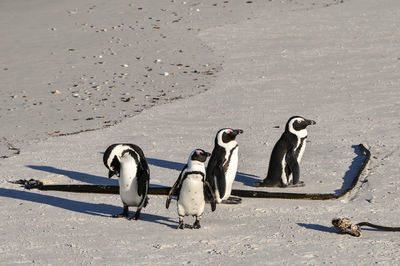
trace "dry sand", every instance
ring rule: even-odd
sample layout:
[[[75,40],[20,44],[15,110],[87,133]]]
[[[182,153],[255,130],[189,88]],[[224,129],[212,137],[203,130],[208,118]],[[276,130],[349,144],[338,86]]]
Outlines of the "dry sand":
[[[266,264],[275,265],[312,264],[374,264],[395,265],[400,263],[399,233],[364,230],[362,238],[336,234],[330,223],[335,216],[347,216],[356,221],[367,221],[399,227],[399,139],[400,120],[399,28],[400,2],[393,0],[353,0],[349,1],[207,1],[203,2],[179,1],[139,3],[135,1],[101,2],[4,1],[0,3],[0,31],[3,37],[1,43],[1,117],[4,155],[9,157],[1,160],[0,200],[1,206],[0,264],[113,264],[163,264]],[[6,182],[10,180],[35,178],[50,183],[118,184],[116,180],[106,178],[107,171],[102,164],[102,153],[109,144],[117,142],[132,142],[142,147],[150,164],[152,185],[172,185],[192,149],[202,148],[211,152],[216,131],[223,127],[241,128],[246,132],[239,136],[239,169],[234,188],[253,189],[253,183],[265,177],[270,153],[288,118],[297,113],[318,122],[309,129],[308,145],[301,166],[301,177],[307,187],[292,189],[267,189],[273,191],[332,193],[347,185],[360,163],[360,150],[355,146],[362,142],[371,149],[372,160],[365,175],[350,196],[340,200],[316,201],[244,198],[240,205],[218,205],[214,214],[207,208],[200,230],[175,230],[177,219],[174,201],[169,210],[165,209],[165,197],[152,195],[140,221],[115,220],[109,216],[122,210],[119,195],[80,194],[27,190]],[[103,129],[72,135],[54,137],[50,136],[83,131],[94,128]],[[21,150],[19,156],[7,148],[8,144]]]

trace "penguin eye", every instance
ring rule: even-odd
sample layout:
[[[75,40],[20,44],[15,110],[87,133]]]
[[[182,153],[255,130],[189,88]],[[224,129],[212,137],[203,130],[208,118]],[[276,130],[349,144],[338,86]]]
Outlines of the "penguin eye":
[[[232,129],[227,129],[229,130],[224,131],[229,134],[230,133],[232,132]]]

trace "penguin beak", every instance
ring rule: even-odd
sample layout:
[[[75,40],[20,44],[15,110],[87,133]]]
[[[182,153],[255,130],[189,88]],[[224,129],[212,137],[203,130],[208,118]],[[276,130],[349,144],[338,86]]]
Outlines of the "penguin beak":
[[[208,152],[205,152],[205,156],[208,157],[212,155]]]
[[[305,121],[308,127],[308,125],[314,125],[317,123],[315,121],[306,119]]]
[[[243,130],[241,129],[237,129],[233,130],[233,132],[235,135],[235,136],[243,133]]]
[[[115,173],[115,172],[110,170],[108,173],[108,178],[111,178]]]

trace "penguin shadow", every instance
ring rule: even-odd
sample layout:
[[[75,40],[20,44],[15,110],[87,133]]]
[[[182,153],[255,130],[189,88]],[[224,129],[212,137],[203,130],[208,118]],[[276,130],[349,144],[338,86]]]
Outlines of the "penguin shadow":
[[[28,191],[22,191],[11,189],[0,188],[0,197],[4,197],[33,202],[52,206],[71,211],[81,213],[97,216],[106,217],[110,217],[112,215],[121,211],[121,207],[119,207],[107,204],[88,203],[86,202],[68,199],[47,195],[40,194]]]
[[[353,159],[351,164],[345,174],[344,173],[343,182],[341,188],[335,190],[335,193],[338,194],[350,187],[353,181],[355,176],[357,175],[360,168],[364,160],[364,154],[361,148],[357,145],[352,145],[352,149],[353,148],[356,155]]]
[[[176,229],[178,225],[178,222],[170,218],[153,214],[149,213],[146,213],[142,212],[139,219],[146,222],[150,222],[166,226],[173,229]]]
[[[161,159],[151,158],[146,158],[148,164],[163,168],[180,171],[183,169],[186,164],[182,163],[175,162]]]
[[[76,171],[66,170],[57,168],[50,166],[28,165],[26,167],[36,170],[52,173],[66,176],[74,180],[92,184],[111,185],[118,185],[118,181],[115,179],[94,175]]]
[[[186,164],[166,160],[153,158],[146,158],[147,162],[151,165],[152,165],[173,170],[181,171],[185,165]],[[235,181],[239,182],[247,186],[249,186],[253,187],[255,182],[257,182],[261,180],[258,176],[241,172],[237,172],[236,176]]]
[[[337,233],[337,230],[333,227],[323,226],[325,225],[314,224],[298,223],[296,224],[307,229],[309,229],[319,231],[331,233]]]
[[[14,199],[19,200],[28,201],[51,206],[74,212],[97,216],[101,217],[112,218],[112,215],[116,214],[121,212],[121,207],[108,204],[100,203],[91,203],[63,198],[49,195],[45,195],[32,192],[28,191],[23,191],[11,189],[0,188],[0,198],[5,197]],[[150,222],[166,226],[172,228],[176,228],[178,224],[177,222],[167,217],[147,213],[141,212],[140,220],[147,222]]]
[[[258,176],[241,172],[237,172],[236,176],[235,181],[239,182],[246,186],[253,187],[256,182],[259,182],[263,180]]]

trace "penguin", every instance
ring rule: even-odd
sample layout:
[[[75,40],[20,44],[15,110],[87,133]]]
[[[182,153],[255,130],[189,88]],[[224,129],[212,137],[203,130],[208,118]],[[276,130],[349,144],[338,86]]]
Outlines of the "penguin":
[[[216,194],[217,204],[227,200],[230,196],[232,188],[232,185],[236,175],[238,164],[238,144],[236,140],[236,136],[243,133],[242,129],[223,128],[217,132],[213,151],[207,166],[206,175],[206,179],[210,184]]]
[[[139,219],[142,208],[147,206],[148,201],[148,197],[147,195],[149,186],[150,172],[145,156],[141,148],[133,144],[114,144],[108,147],[104,155],[106,167],[109,169],[109,178],[115,173],[118,177],[119,185],[119,192],[123,205],[123,213],[114,215],[111,217],[118,218],[125,217],[130,220],[132,219],[137,220]],[[138,207],[134,216],[129,216],[129,207]]]
[[[144,158],[144,155],[142,151],[137,145],[126,143],[116,143],[118,144],[113,144],[108,147],[104,153],[103,158],[103,162],[105,166],[109,169],[108,177],[110,178],[114,175],[119,176],[119,159],[117,159],[121,157],[123,151],[128,150],[136,150],[139,154],[140,156]]]
[[[312,120],[306,119],[300,116],[293,116],[287,121],[284,132],[273,148],[270,159],[268,172],[266,178],[261,182],[256,183],[256,187],[298,187],[305,186],[304,181],[299,181],[300,173],[299,165],[305,151],[307,134],[307,126],[316,124],[316,122]]]
[[[184,229],[185,226],[184,221],[184,216],[188,216],[191,215],[196,217],[194,224],[190,227],[193,229],[200,229],[200,220],[205,208],[205,203],[206,193],[212,194],[212,198],[210,201],[212,211],[216,210],[215,196],[209,184],[205,179],[205,161],[211,154],[201,149],[192,150],[187,163],[182,170],[177,180],[169,192],[166,202],[166,207],[168,210],[172,196],[177,196],[177,209],[179,217],[179,223],[177,229]]]

